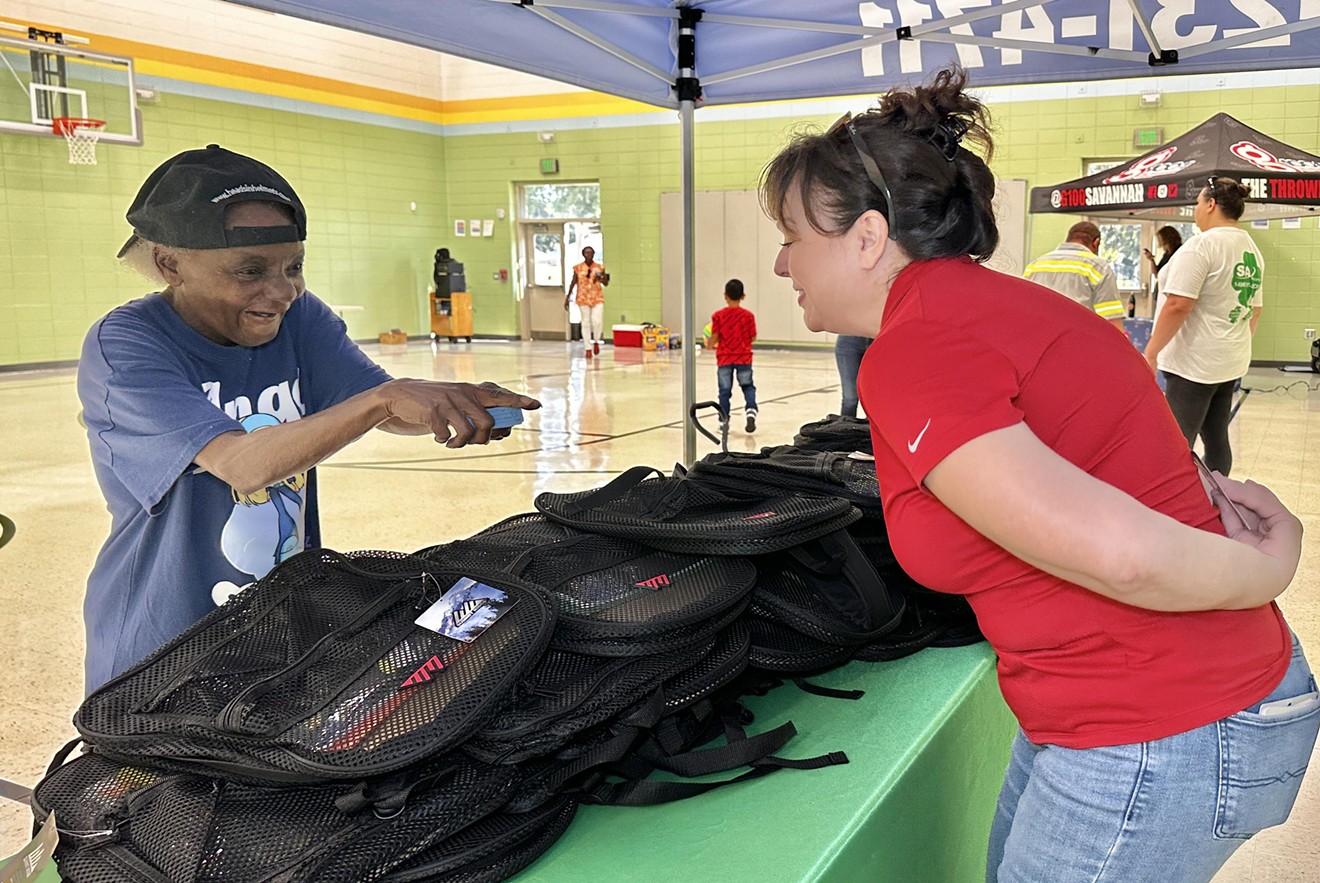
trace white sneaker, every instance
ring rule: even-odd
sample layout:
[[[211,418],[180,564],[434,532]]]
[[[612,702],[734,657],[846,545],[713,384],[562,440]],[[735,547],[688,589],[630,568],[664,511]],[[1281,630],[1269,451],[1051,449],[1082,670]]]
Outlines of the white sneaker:
[[[746,411],[746,420],[745,431],[748,433],[753,433],[756,429],[756,418],[758,412],[754,409]]]

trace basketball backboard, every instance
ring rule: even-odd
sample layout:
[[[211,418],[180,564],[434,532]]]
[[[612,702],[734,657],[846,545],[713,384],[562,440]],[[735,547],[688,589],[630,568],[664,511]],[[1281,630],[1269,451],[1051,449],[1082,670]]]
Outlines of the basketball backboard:
[[[37,39],[0,37],[0,123],[0,132],[56,136],[52,128],[55,117],[77,117],[104,120],[106,124],[100,136],[101,143],[142,145],[142,137],[132,58],[94,52],[64,44]]]

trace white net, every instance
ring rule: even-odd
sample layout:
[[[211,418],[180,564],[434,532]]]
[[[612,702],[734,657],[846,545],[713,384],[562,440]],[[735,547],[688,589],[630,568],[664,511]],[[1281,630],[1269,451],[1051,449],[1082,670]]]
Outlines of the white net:
[[[63,134],[68,144],[69,163],[75,165],[96,165],[96,146],[105,123],[97,120],[83,119],[62,119],[58,121],[57,130]]]

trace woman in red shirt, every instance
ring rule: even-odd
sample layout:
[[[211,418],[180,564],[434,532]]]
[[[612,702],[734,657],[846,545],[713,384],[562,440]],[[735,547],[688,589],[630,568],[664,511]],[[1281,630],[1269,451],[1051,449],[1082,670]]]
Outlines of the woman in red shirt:
[[[966,75],[952,67],[914,91],[890,91],[875,110],[841,120],[825,133],[799,135],[769,164],[762,185],[763,202],[785,237],[775,272],[791,279],[810,329],[875,338],[858,373],[859,396],[871,422],[879,487],[893,550],[907,572],[930,588],[966,595],[997,655],[1000,688],[1021,723],[990,836],[988,881],[1207,881],[1242,841],[1288,817],[1320,725],[1320,700],[1306,660],[1273,600],[1290,584],[1301,552],[1301,524],[1266,487],[1223,479],[1224,490],[1251,523],[1211,504],[1182,435],[1141,355],[1096,315],[1033,284],[981,267],[997,245],[991,171],[963,141],[991,149],[984,106],[964,91]]]

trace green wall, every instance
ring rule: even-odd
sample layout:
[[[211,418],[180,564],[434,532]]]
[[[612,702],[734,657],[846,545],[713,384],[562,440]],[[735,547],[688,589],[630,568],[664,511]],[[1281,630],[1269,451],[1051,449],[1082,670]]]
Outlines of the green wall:
[[[557,130],[554,144],[539,144],[532,133],[446,137],[449,198],[458,217],[473,216],[493,200],[511,199],[511,182],[546,180],[537,170],[541,156],[553,156],[561,161],[557,180],[600,180],[603,229],[612,277],[607,320],[658,321],[660,314],[659,193],[679,188],[679,131],[676,123],[668,125]],[[1320,153],[1320,87],[1282,87],[1166,93],[1158,109],[1139,108],[1135,95],[1051,100],[994,102],[997,90],[986,90],[998,137],[991,167],[999,177],[1027,179],[1029,186],[1044,186],[1081,176],[1084,160],[1133,158],[1133,129],[1160,126],[1169,140],[1223,110],[1253,127],[1309,152]],[[1254,347],[1255,360],[1300,362],[1310,359],[1302,328],[1320,328],[1320,295],[1313,295],[1311,280],[1320,274],[1320,230],[1316,219],[1305,218],[1301,230],[1283,230],[1277,220],[1266,230],[1251,230],[1266,259],[1266,301]],[[755,189],[761,169],[794,128],[805,122],[828,126],[834,114],[698,123],[696,130],[696,190]],[[512,222],[507,222],[496,240],[469,240],[461,246],[468,265],[469,288],[489,284],[490,270],[508,260]],[[1029,215],[1028,259],[1058,245],[1077,215]]]
[[[180,150],[215,141],[266,160],[291,179],[310,210],[308,286],[330,303],[365,306],[346,315],[352,336],[365,339],[394,326],[416,335],[428,331],[425,297],[434,249],[447,245],[464,262],[479,335],[517,335],[521,329],[513,285],[492,280],[492,273],[513,268],[517,183],[599,180],[607,258],[613,277],[607,322],[657,320],[661,312],[659,194],[679,188],[679,130],[674,117],[653,124],[572,128],[581,121],[545,121],[557,139],[542,144],[533,131],[495,134],[436,134],[274,109],[259,95],[252,103],[173,95],[164,87],[161,102],[143,107],[146,147],[101,146],[97,167],[70,167],[62,141],[0,133],[0,366],[75,359],[86,327],[113,306],[146,292],[148,285],[112,258],[128,231],[122,215],[141,181],[159,161]],[[1221,111],[1304,150],[1320,153],[1320,86],[1174,92],[1165,87],[1161,108],[1142,109],[1133,95],[1016,102],[1003,90],[986,90],[999,135],[992,167],[1000,178],[1025,178],[1032,187],[1079,177],[1084,159],[1130,158],[1133,128],[1161,126],[1169,139]],[[1310,351],[1301,329],[1320,326],[1320,299],[1310,291],[1320,265],[1320,227],[1309,217],[1301,229],[1252,231],[1266,258],[1266,302],[1253,354],[1258,361],[1304,361]],[[782,109],[785,116],[698,122],[695,133],[697,190],[754,189],[764,163],[803,120],[826,126],[834,114],[803,115],[798,105]],[[1029,215],[1028,258],[1061,242],[1073,215]],[[493,237],[455,239],[452,221],[493,218],[503,209]],[[552,178],[538,172],[541,157],[558,158],[561,172]]]
[[[1134,95],[1000,104],[993,110],[1000,129],[993,169],[1002,178],[1026,178],[1031,186],[1043,186],[1079,177],[1083,172],[1082,160],[1138,156],[1131,146],[1134,128],[1161,126],[1168,141],[1222,111],[1248,125],[1307,152],[1320,153],[1320,87],[1306,86],[1163,93],[1159,109],[1141,109]],[[1303,328],[1320,328],[1320,294],[1313,293],[1314,281],[1320,274],[1320,229],[1315,218],[1307,217],[1299,230],[1282,230],[1280,221],[1271,221],[1268,230],[1248,229],[1265,257],[1265,303],[1253,348],[1253,359],[1259,361],[1308,362],[1310,343],[1304,337]],[[1042,253],[1060,243],[1078,215],[1032,215],[1028,257]],[[1150,80],[1150,87],[1159,90],[1160,80]]]
[[[152,283],[119,265],[114,256],[130,232],[124,214],[142,181],[161,161],[178,152],[213,142],[266,161],[292,182],[309,211],[307,286],[329,303],[364,306],[364,311],[345,313],[353,337],[370,337],[395,326],[417,333],[426,315],[424,299],[438,236],[446,224],[443,139],[435,135],[216,100],[168,94],[157,104],[142,107],[145,146],[99,145],[97,166],[70,166],[64,140],[0,133],[0,366],[77,359],[87,327],[113,307],[150,291]]]

